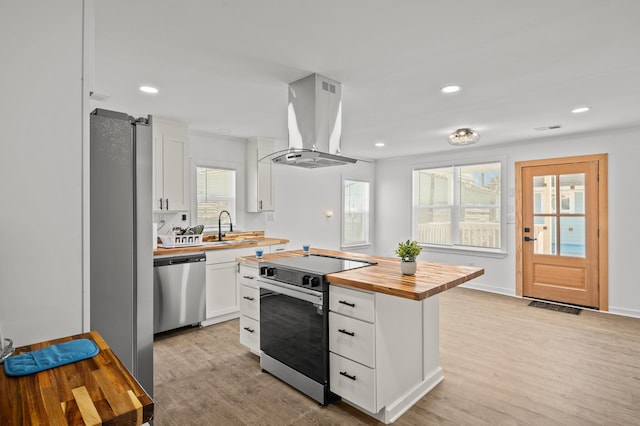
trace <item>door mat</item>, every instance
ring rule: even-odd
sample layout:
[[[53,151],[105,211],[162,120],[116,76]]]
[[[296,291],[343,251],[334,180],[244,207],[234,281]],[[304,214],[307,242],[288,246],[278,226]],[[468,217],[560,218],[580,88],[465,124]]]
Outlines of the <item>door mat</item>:
[[[579,308],[565,306],[556,304],[538,301],[533,301],[527,306],[530,306],[556,311],[577,315],[583,310]]]

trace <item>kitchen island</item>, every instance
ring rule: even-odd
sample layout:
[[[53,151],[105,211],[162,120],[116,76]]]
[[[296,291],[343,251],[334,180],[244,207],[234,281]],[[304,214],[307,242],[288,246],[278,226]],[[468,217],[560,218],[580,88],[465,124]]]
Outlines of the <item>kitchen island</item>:
[[[324,278],[329,282],[329,374],[330,390],[348,403],[385,423],[391,423],[444,379],[439,361],[439,293],[482,275],[482,268],[423,262],[419,262],[415,276],[403,276],[400,271],[399,259],[312,248],[312,254],[375,262],[375,265],[329,274]],[[255,305],[260,283],[257,278],[259,260],[252,255],[236,259],[240,264],[239,283]],[[241,308],[241,341],[259,355],[259,317],[254,314],[260,307],[249,304],[246,312]],[[288,257],[302,256],[302,251],[296,250],[265,255],[263,261],[274,261]],[[248,328],[252,336],[245,335]]]

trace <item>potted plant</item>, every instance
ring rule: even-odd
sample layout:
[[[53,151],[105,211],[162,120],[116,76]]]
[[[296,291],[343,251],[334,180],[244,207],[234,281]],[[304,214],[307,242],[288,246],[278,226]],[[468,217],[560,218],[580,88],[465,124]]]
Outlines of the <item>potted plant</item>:
[[[402,274],[407,275],[414,275],[416,271],[416,257],[421,253],[422,247],[415,241],[408,240],[405,242],[400,242],[397,249],[395,253],[400,257],[401,261],[401,270]]]

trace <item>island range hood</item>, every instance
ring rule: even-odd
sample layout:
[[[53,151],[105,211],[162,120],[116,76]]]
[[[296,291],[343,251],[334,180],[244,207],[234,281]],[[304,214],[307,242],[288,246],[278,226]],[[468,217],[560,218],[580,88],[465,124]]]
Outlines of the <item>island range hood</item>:
[[[340,144],[341,134],[341,83],[318,74],[313,74],[289,84],[288,118],[289,148],[287,152],[272,158],[273,163],[290,165],[307,168],[315,168],[356,163],[356,159],[341,156]]]

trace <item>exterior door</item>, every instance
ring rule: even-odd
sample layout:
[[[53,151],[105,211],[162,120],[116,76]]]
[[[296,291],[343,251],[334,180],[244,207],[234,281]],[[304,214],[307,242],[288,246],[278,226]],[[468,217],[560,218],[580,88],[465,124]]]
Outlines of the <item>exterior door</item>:
[[[600,259],[599,228],[600,221],[599,162],[596,158],[579,161],[529,165],[520,168],[521,209],[518,234],[521,257],[521,279],[523,296],[597,308],[601,307],[599,259]]]

